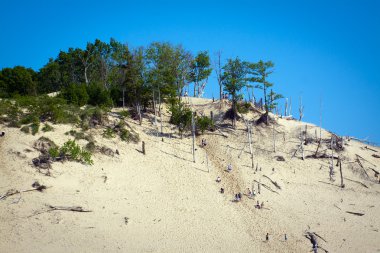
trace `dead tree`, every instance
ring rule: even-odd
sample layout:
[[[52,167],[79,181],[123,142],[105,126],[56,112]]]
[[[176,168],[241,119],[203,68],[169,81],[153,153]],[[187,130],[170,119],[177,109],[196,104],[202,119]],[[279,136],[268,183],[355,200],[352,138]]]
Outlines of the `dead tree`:
[[[146,154],[145,149],[145,143],[146,142],[142,141],[142,153],[145,155]]]
[[[300,98],[299,113],[299,121],[302,121],[303,115],[304,117],[304,107],[302,103],[302,95]]]
[[[341,184],[341,188],[344,188],[345,186],[343,181],[342,168],[342,163],[340,158],[340,156],[338,161],[339,161],[340,170]]]
[[[220,104],[221,107],[222,103],[223,92],[222,73],[222,67],[221,60],[222,50],[221,52],[220,50],[215,53],[216,58],[214,62],[214,70],[216,74],[219,86]]]
[[[194,112],[192,112],[192,147],[193,159],[194,164],[195,162],[195,125],[194,116]]]
[[[285,117],[288,116],[288,98],[286,98],[285,101],[285,107],[284,111],[285,110],[284,112],[285,116],[284,114]]]
[[[275,154],[276,152],[276,140],[275,127],[273,123],[273,150]]]

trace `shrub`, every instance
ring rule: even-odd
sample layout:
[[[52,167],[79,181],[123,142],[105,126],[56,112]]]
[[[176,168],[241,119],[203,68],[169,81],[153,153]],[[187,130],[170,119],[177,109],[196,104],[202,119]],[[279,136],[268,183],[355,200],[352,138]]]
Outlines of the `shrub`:
[[[95,106],[101,106],[108,107],[112,106],[112,100],[109,92],[107,89],[106,90],[102,84],[98,84],[94,83],[87,86],[86,87],[87,93],[89,97],[88,102],[88,104]]]
[[[121,117],[123,119],[129,117],[130,117],[130,112],[128,110],[124,110],[122,111],[121,111],[118,113]]]
[[[87,92],[86,85],[84,84],[70,84],[62,91],[62,95],[68,102],[68,103],[80,106],[86,105],[89,99],[89,96]]]
[[[240,102],[242,103],[237,103],[237,111],[240,113],[244,114],[248,113],[251,108],[252,108],[251,103],[247,102]]]
[[[86,135],[82,132],[78,132],[74,130],[70,130],[70,131],[65,133],[66,135],[70,135],[74,137],[77,140],[82,139],[86,139]]]
[[[205,130],[208,130],[214,126],[213,122],[210,117],[204,116],[200,116],[202,117],[197,117],[196,124],[197,130],[198,128],[201,132],[203,134]]]
[[[87,107],[87,108],[82,111],[81,110],[80,117],[81,121],[80,122],[80,127],[85,131],[89,129],[91,127],[95,127],[99,125],[105,125],[108,121],[107,110],[105,110],[99,107]]]
[[[58,147],[51,147],[48,151],[49,155],[54,159],[60,156],[60,152]]]
[[[25,133],[29,134],[30,132],[30,127],[28,126],[23,126],[20,130]]]
[[[126,129],[121,129],[120,134],[120,138],[124,141],[128,142],[132,141],[136,143],[139,142],[140,139],[138,133],[132,132]]]
[[[36,123],[32,123],[30,126],[32,133],[32,135],[36,135],[34,134],[38,133],[40,125],[40,123],[38,122],[34,122]]]
[[[41,130],[44,132],[46,132],[53,131],[53,127],[47,123],[45,123]]]
[[[181,135],[184,130],[189,129],[190,129],[192,116],[192,111],[182,103],[178,101],[174,101],[171,105],[169,109],[171,113],[170,123],[176,125],[178,128]]]
[[[115,136],[115,132],[111,127],[107,127],[103,132],[102,136],[105,138],[110,139],[110,138],[114,138],[116,135]]]
[[[93,160],[91,158],[91,153],[85,150],[86,149],[81,149],[77,143],[73,140],[68,140],[60,149],[60,155],[61,155],[68,158],[69,159],[82,162],[89,164],[93,164]]]
[[[94,142],[92,141],[91,141],[87,143],[85,147],[86,149],[87,150],[92,153],[96,151],[96,146]]]
[[[24,125],[25,124],[27,124],[39,122],[39,120],[38,116],[34,113],[32,114],[25,115],[23,118],[21,118],[19,122]]]

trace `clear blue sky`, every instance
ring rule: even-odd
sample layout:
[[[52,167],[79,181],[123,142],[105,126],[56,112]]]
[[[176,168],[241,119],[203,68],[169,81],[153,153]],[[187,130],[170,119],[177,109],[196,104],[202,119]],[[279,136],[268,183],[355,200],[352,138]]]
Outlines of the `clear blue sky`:
[[[112,37],[133,46],[145,46],[154,41],[165,41],[181,45],[195,53],[201,50],[208,50],[212,56],[216,50],[222,50],[224,58],[235,57],[250,61],[271,60],[276,64],[275,71],[270,80],[275,84],[274,89],[293,100],[293,114],[298,115],[297,111],[299,96],[303,96],[305,108],[305,121],[319,124],[320,104],[321,98],[323,105],[323,127],[342,135],[350,135],[371,140],[380,143],[380,63],[380,1],[358,0],[342,1],[165,1],[19,1],[1,0],[0,11],[0,68],[21,65],[38,70],[52,57],[56,57],[60,50],[66,50],[70,47],[84,47],[87,41],[93,41],[97,38],[107,42]],[[205,95],[210,97],[217,94],[217,86],[214,73],[210,78]]]

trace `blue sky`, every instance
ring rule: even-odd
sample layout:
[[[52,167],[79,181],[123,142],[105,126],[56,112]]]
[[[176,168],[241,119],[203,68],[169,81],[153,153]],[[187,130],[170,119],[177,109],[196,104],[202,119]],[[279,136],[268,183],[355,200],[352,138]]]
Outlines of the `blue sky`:
[[[275,63],[275,71],[270,79],[275,84],[274,89],[287,97],[292,97],[294,115],[298,115],[297,108],[300,95],[302,96],[305,109],[305,121],[319,124],[320,102],[322,100],[323,127],[342,135],[348,135],[364,138],[380,143],[379,111],[380,107],[380,14],[380,1],[254,1],[95,1],[2,1],[0,12],[0,68],[21,65],[38,70],[52,57],[56,57],[60,50],[66,50],[70,47],[84,47],[87,41],[93,41],[97,38],[107,42],[112,37],[131,46],[145,46],[154,41],[166,41],[176,44],[181,44],[187,49],[195,53],[201,50],[209,50],[211,57],[215,51],[222,50],[224,59],[237,56],[246,61],[271,60]],[[217,95],[217,84],[213,73],[206,89],[206,96]]]

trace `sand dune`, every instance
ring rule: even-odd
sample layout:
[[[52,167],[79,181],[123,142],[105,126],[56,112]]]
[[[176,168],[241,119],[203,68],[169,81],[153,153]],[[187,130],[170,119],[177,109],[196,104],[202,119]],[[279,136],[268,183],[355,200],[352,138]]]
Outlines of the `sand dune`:
[[[112,157],[96,153],[93,166],[73,162],[53,163],[50,177],[39,173],[30,161],[40,153],[33,148],[33,142],[43,135],[61,145],[71,137],[63,134],[73,128],[67,125],[54,125],[54,132],[39,133],[35,136],[24,134],[18,129],[0,126],[7,134],[0,138],[0,196],[10,189],[22,190],[31,188],[31,184],[36,181],[51,188],[42,193],[35,191],[17,194],[0,201],[0,252],[310,252],[312,244],[304,235],[306,231],[312,231],[324,238],[319,240],[319,246],[331,252],[376,252],[380,250],[378,242],[380,225],[380,187],[371,168],[380,171],[380,159],[373,157],[374,151],[364,148],[365,144],[351,140],[346,142],[345,150],[340,153],[344,177],[354,181],[345,180],[345,188],[340,187],[339,167],[335,166],[335,181],[329,181],[329,160],[308,158],[302,161],[300,153],[291,158],[300,141],[297,137],[305,127],[305,123],[277,118],[275,126],[276,138],[276,153],[273,148],[273,128],[257,126],[253,130],[253,153],[255,168],[251,168],[251,156],[244,121],[239,121],[236,129],[231,129],[227,120],[220,130],[197,137],[196,162],[193,164],[192,141],[189,135],[181,139],[168,123],[168,114],[164,112],[164,133],[172,133],[171,138],[156,135],[157,127],[153,125],[153,115],[146,115],[141,126],[131,119],[127,120],[146,144],[146,156],[141,153],[141,144],[126,143],[117,138],[111,139],[102,138],[100,129],[91,130],[98,144],[118,150],[120,154]],[[211,100],[186,98],[198,112],[208,115],[212,110],[218,123],[224,123],[221,117],[227,106]],[[245,193],[247,187],[257,187],[255,179],[276,192],[263,187],[255,199],[249,199],[245,195],[240,203],[232,202],[235,193]],[[63,211],[41,212],[48,210],[46,205],[63,206],[80,206],[93,212],[86,213]],[[314,154],[317,147],[316,142],[305,146],[305,156]],[[312,136],[319,133],[319,128],[308,123],[308,133]],[[254,208],[257,200],[264,203],[264,209]],[[203,148],[199,146],[202,138],[206,138],[208,145]],[[251,112],[244,118],[257,119],[258,115]],[[225,171],[229,162],[233,167],[231,174]],[[323,129],[322,134],[325,139],[332,134]],[[363,168],[354,160],[360,155]],[[222,178],[221,184],[214,181],[218,175]],[[286,161],[277,161],[276,156],[283,156]],[[359,217],[346,211],[365,214]],[[277,188],[268,178],[276,182],[282,189]],[[225,194],[218,193],[221,187],[225,188]],[[380,148],[369,147],[380,153]],[[87,141],[81,140],[80,144],[85,145]],[[322,146],[320,150],[324,151],[328,147]],[[269,232],[269,241],[264,240]]]

